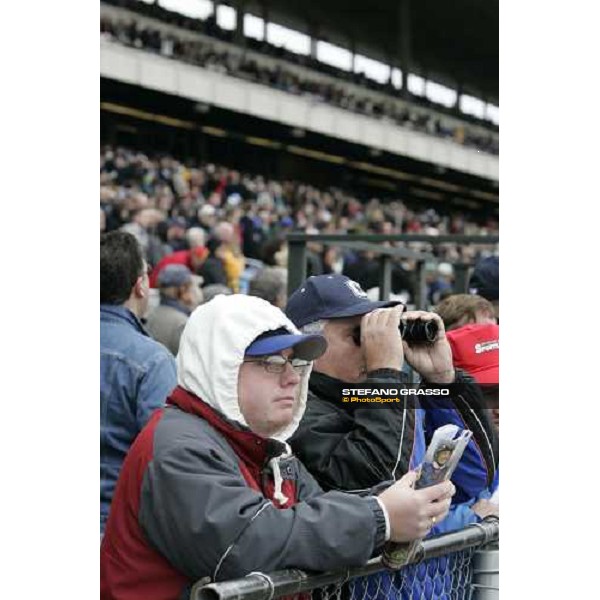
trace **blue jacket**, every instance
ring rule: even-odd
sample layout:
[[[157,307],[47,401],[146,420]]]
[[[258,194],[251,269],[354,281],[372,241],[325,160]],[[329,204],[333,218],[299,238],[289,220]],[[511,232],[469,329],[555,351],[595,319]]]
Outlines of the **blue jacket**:
[[[483,490],[475,497],[461,503],[452,505],[447,517],[433,528],[432,534],[443,534],[462,529],[471,524],[481,522],[482,519],[472,510],[472,506],[479,500],[484,499],[489,499],[497,489],[499,484],[499,471],[497,471],[494,480],[491,485]]]
[[[100,471],[101,482],[100,499],[101,504],[100,527],[103,532],[113,494],[124,458],[131,444],[154,410],[164,405],[167,395],[176,385],[176,365],[173,357],[165,347],[150,338],[140,322],[132,312],[123,306],[100,305],[100,418],[101,426],[100,449],[101,456]]]

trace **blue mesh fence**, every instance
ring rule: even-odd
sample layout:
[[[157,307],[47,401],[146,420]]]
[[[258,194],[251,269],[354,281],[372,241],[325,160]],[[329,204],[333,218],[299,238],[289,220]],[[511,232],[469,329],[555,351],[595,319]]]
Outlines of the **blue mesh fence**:
[[[413,561],[395,571],[386,569],[379,558],[373,559],[363,567],[327,573],[313,574],[294,569],[271,573],[253,573],[242,579],[218,583],[198,582],[191,591],[190,600],[271,600],[278,598],[292,600],[493,600],[498,598],[498,558],[499,522],[497,518],[487,518],[483,522],[458,531],[438,536],[422,541]]]

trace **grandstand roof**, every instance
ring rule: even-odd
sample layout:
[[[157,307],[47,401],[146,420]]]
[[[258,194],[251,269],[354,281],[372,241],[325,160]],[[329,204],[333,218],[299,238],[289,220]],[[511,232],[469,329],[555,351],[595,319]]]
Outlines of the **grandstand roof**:
[[[454,87],[461,86],[462,91],[498,104],[498,39],[499,0],[491,0],[403,0],[409,2],[410,39],[412,72],[443,84]],[[305,31],[307,22],[318,29],[321,38],[346,47],[353,42],[356,51],[378,60],[390,61],[400,67],[402,0],[320,0],[314,3],[303,0],[268,0],[269,19]],[[253,12],[250,6],[257,3],[251,0],[245,5]]]

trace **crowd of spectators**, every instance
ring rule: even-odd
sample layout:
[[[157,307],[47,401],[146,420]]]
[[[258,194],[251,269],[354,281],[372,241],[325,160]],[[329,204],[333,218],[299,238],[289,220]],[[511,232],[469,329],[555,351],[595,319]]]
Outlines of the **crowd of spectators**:
[[[148,291],[148,278],[138,243],[130,233],[119,231],[101,235],[101,376],[101,599],[186,599],[200,585],[286,569],[347,572],[382,553],[403,565],[407,548],[387,544],[419,540],[499,518],[499,474],[497,445],[499,435],[498,378],[499,328],[495,323],[466,325],[445,334],[439,314],[409,311],[402,319],[436,321],[439,333],[431,344],[410,343],[400,337],[399,328],[403,307],[390,301],[372,302],[358,284],[342,275],[311,277],[287,301],[284,312],[266,300],[242,294],[217,297],[192,311],[181,334],[176,359],[176,384],[168,371],[159,382],[152,365],[166,348],[150,338],[138,317]],[[361,598],[364,589],[374,589],[373,600],[397,600],[417,596],[426,600],[447,600],[450,590],[463,598],[471,589],[472,575],[450,555],[430,557],[397,571],[351,579],[350,593]],[[449,396],[441,406],[423,394],[416,405],[405,400],[385,410],[358,410],[339,401],[341,385],[390,386],[409,391],[402,370],[406,364],[421,375],[419,392],[448,386]],[[465,427],[471,436],[455,469],[449,472],[439,456],[452,454],[452,446],[435,441],[445,432],[449,437]],[[190,273],[174,268],[160,280],[173,289],[186,281]],[[148,383],[163,391],[151,407],[147,395]],[[495,390],[491,407],[477,382]],[[464,553],[459,559],[470,563],[472,553]],[[172,332],[180,326],[169,319]]]
[[[402,309],[395,300],[375,303],[371,297],[380,280],[377,253],[315,243],[307,244],[307,275],[322,275],[305,281],[287,301],[288,231],[316,234],[401,233],[498,235],[498,220],[477,218],[449,207],[445,214],[427,206],[418,208],[393,197],[362,197],[354,191],[293,180],[279,180],[221,165],[107,145],[100,150],[101,284],[100,306],[101,598],[187,598],[195,581],[217,581],[291,568],[332,571],[359,566],[382,551],[386,542],[405,542],[462,528],[499,515],[498,493],[499,379],[499,268],[497,249],[488,245],[411,243],[409,249],[430,252],[435,259],[427,266],[428,302],[437,311],[405,314],[404,319],[437,320],[439,334],[430,346],[402,342],[398,333]],[[431,558],[391,575],[354,581],[355,590],[376,588],[373,599],[398,600],[407,595],[439,600],[471,583],[448,556]],[[343,382],[404,388],[406,367],[419,374],[421,388],[458,383],[466,387],[457,402],[453,393],[448,410],[422,410],[437,407],[424,397],[416,409],[405,404],[388,411],[341,409],[335,390]],[[433,430],[452,424],[470,429],[474,434],[450,482],[419,490],[414,488]],[[232,57],[125,22],[122,27],[104,22],[103,31],[125,43],[180,59],[187,52],[199,52],[198,64],[221,70]],[[414,259],[392,259],[392,291],[410,302],[417,288]],[[469,281],[469,294],[453,295],[453,262],[478,263]],[[282,70],[274,77],[256,65],[255,80],[281,87]],[[287,81],[303,94],[302,82]],[[152,287],[160,305],[151,307]]]
[[[107,39],[233,76],[272,87],[292,94],[308,96],[314,101],[326,103],[347,110],[375,118],[384,119],[399,126],[452,140],[457,143],[498,155],[498,141],[492,133],[482,134],[462,125],[456,126],[446,122],[442,118],[397,104],[392,97],[388,101],[378,100],[368,93],[356,94],[349,90],[343,80],[337,85],[309,77],[301,77],[281,63],[272,68],[258,64],[256,60],[241,53],[216,49],[212,44],[199,40],[185,40],[173,34],[166,34],[157,28],[143,26],[133,19],[112,19],[103,15],[100,26],[101,35]],[[229,41],[230,33],[220,29],[212,17],[204,21],[177,15],[158,6],[148,6],[143,3],[136,2],[133,7],[126,3],[127,8],[150,10],[149,16],[165,20],[179,27],[186,25],[207,35]],[[308,67],[313,68],[318,65],[320,70],[333,71],[336,78],[350,81],[364,88],[376,89],[390,96],[397,96],[399,91],[390,84],[379,84],[361,74],[349,74],[309,58],[301,57]],[[260,46],[257,50],[271,52],[275,47],[267,43],[257,42]],[[286,61],[296,54],[279,49]]]
[[[458,211],[441,214],[432,208],[412,209],[398,199],[361,198],[336,187],[320,189],[308,183],[288,180],[277,181],[212,163],[183,162],[167,155],[152,156],[126,148],[103,146],[100,155],[101,171],[100,202],[101,231],[121,229],[133,233],[141,244],[150,267],[174,262],[185,265],[198,275],[204,274],[207,284],[226,285],[234,291],[247,291],[247,271],[260,265],[287,267],[287,233],[293,231],[311,234],[360,233],[401,234],[405,233],[485,235],[498,235],[498,222],[494,219],[479,223]],[[378,285],[379,265],[372,253],[351,251],[337,247],[308,243],[308,274],[345,273],[370,290]],[[475,263],[478,259],[496,253],[496,248],[480,245],[410,243],[410,249],[431,252],[441,264],[432,266],[427,275],[431,302],[435,304],[452,286],[452,262]],[[413,297],[415,261],[411,259],[394,259],[392,289],[394,293],[406,292]],[[156,286],[156,268],[150,277],[151,285]]]
[[[470,295],[452,295],[450,262],[430,272],[430,304],[437,304],[436,312],[409,312],[405,318],[437,320],[440,333],[432,347],[401,344],[398,330],[402,309],[396,301],[372,301],[361,285],[379,265],[373,256],[310,244],[309,278],[286,300],[286,274],[286,264],[285,231],[409,231],[483,233],[498,225],[478,226],[460,215],[440,216],[433,211],[413,211],[400,202],[362,201],[339,189],[320,190],[301,182],[277,182],[212,164],[185,163],[168,156],[151,157],[125,148],[103,147],[101,151],[101,364],[101,596],[161,598],[184,597],[193,583],[226,564],[218,579],[240,578],[256,567],[268,572],[287,567],[330,570],[359,565],[382,550],[385,541],[404,541],[456,530],[499,515],[499,475],[497,449],[499,426],[499,328],[498,259],[494,255],[479,260],[468,284]],[[395,409],[391,411],[339,411],[334,393],[341,381],[404,387],[407,367],[421,376],[421,386],[459,384],[468,386],[452,410]],[[445,488],[412,489],[431,431],[454,422],[474,432],[472,446]],[[426,589],[426,600],[445,600],[438,581],[460,586],[462,575],[453,562],[444,557],[400,572],[375,598],[399,600],[400,579],[410,592]],[[204,540],[229,540],[235,518],[252,523],[255,519],[212,492],[229,489],[246,507],[249,495],[271,511],[274,525],[249,528],[255,535],[244,543],[260,546],[262,554],[247,561],[248,551],[231,552],[227,544],[210,553]],[[313,525],[308,548],[286,524],[296,503],[298,510],[333,501],[332,514]],[[271,456],[266,472],[266,449],[254,454],[248,450],[266,445],[288,439],[303,467],[290,471],[288,457]],[[223,437],[196,434],[206,421],[221,435],[228,426],[229,460],[214,460],[216,452],[223,452]],[[249,482],[241,475],[236,458],[240,439],[245,440],[244,456],[251,457],[247,472],[262,474]],[[289,473],[304,474],[296,489],[314,489],[308,505],[290,486]],[[357,529],[364,546],[348,558],[345,541]],[[358,489],[377,490],[377,500],[341,492]],[[406,262],[395,265],[397,280],[411,277]],[[339,525],[323,534],[335,516],[352,531],[340,534]],[[363,515],[359,520],[355,509],[345,515],[350,502],[362,503]],[[354,583],[359,586],[381,585],[377,575]],[[243,267],[258,267],[243,289]],[[171,527],[178,527],[172,545],[161,537]],[[160,294],[160,305],[150,307],[151,286]],[[370,431],[368,452],[358,449],[365,442],[364,431]],[[335,435],[321,433],[335,419]],[[471,252],[448,245],[443,252]],[[327,542],[327,563],[318,555]],[[289,556],[280,554],[278,547],[290,548]]]

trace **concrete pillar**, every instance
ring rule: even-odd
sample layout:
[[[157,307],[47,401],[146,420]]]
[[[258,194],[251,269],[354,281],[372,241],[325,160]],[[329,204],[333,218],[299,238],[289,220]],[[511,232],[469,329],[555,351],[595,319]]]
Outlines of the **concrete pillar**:
[[[351,54],[351,72],[353,73],[355,72],[356,62],[356,43],[354,38],[350,38],[349,43],[349,47]]]
[[[317,45],[319,38],[319,24],[311,20],[308,23],[308,33],[310,37],[310,57],[313,61],[317,61]]]
[[[267,39],[267,27],[269,20],[269,7],[267,2],[263,1],[261,4],[261,16],[263,19],[263,37],[266,42]]]
[[[243,0],[238,2],[236,6],[236,27],[234,35],[234,40],[236,44],[241,45],[246,45],[246,39],[243,32],[244,28],[244,19],[246,4],[247,3]]]
[[[318,40],[315,36],[311,36],[310,43],[310,58],[314,60],[317,60],[317,44]]]
[[[459,110],[459,106],[460,98],[463,92],[463,86],[462,82],[459,82],[456,88],[457,94],[457,96],[455,104],[453,108],[458,112]]]
[[[408,74],[412,71],[411,35],[410,0],[399,0],[397,16],[398,18],[397,24],[398,28],[398,52],[400,59],[401,68],[403,75],[402,95],[408,99],[408,90],[407,86],[408,80]]]

